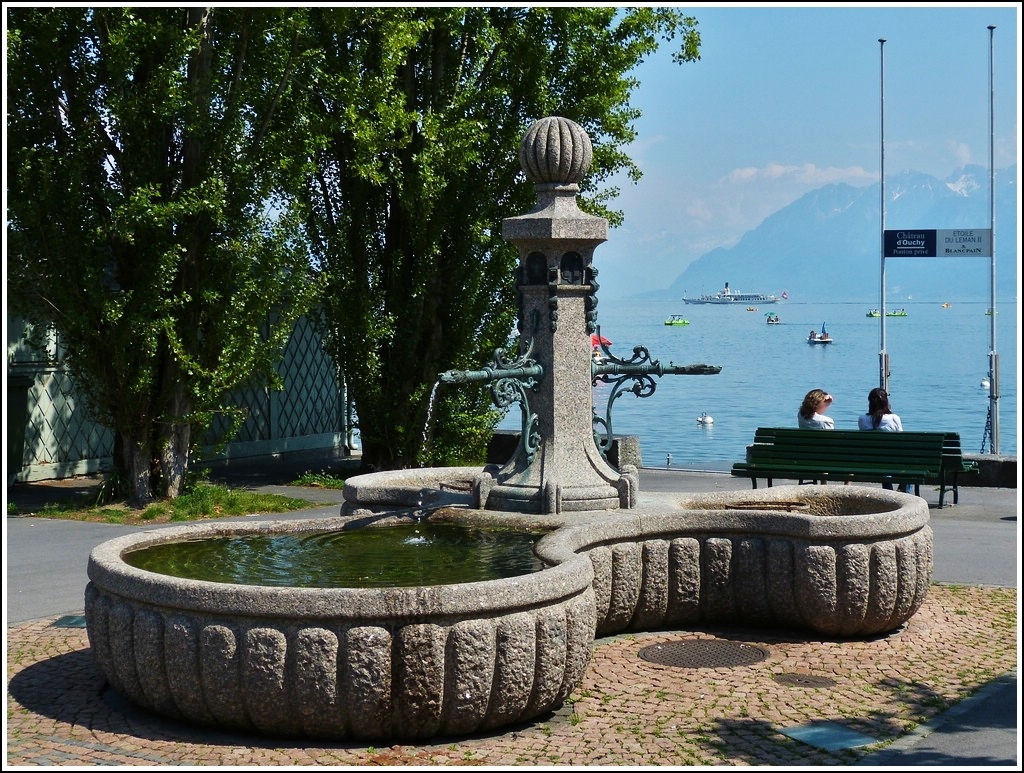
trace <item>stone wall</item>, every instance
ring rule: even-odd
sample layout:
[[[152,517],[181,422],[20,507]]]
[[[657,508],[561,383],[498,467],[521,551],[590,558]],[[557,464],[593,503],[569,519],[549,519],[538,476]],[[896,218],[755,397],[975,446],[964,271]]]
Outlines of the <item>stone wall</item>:
[[[1007,488],[1017,488],[1017,460],[1015,456],[985,454],[963,454],[965,460],[977,462],[979,470],[977,474],[965,474],[960,477],[960,484],[965,486]]]

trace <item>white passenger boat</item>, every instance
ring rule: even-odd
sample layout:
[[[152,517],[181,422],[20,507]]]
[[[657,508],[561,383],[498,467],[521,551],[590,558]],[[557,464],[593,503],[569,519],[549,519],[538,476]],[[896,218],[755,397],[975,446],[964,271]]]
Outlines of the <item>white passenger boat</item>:
[[[747,305],[776,303],[780,300],[785,300],[788,296],[784,291],[781,296],[761,293],[744,293],[731,290],[727,282],[724,289],[712,295],[702,295],[695,297],[682,297],[683,303],[692,304],[725,305],[738,304],[747,304]]]

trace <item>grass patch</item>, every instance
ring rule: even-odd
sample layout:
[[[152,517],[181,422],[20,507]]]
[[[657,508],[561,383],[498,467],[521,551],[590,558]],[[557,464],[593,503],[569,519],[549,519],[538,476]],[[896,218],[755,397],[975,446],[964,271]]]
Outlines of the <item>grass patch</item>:
[[[210,484],[200,484],[190,492],[170,502],[173,513],[171,520],[178,521],[188,521],[202,518],[284,512],[302,509],[316,505],[306,500],[243,490],[231,490],[224,487]]]
[[[343,489],[345,484],[345,477],[336,473],[322,471],[318,472],[307,471],[289,484],[294,486],[324,488],[333,489]]]
[[[242,490],[232,490],[223,486],[200,482],[189,491],[173,500],[159,500],[139,509],[131,508],[125,501],[97,506],[94,499],[89,501],[82,499],[44,506],[37,514],[42,517],[123,525],[145,525],[174,522],[187,522],[213,518],[294,511],[317,506],[317,503],[302,499]]]
[[[357,473],[361,463],[359,459],[348,459],[335,464],[331,470],[306,471],[288,485],[295,486],[340,489],[344,488],[346,478]]]

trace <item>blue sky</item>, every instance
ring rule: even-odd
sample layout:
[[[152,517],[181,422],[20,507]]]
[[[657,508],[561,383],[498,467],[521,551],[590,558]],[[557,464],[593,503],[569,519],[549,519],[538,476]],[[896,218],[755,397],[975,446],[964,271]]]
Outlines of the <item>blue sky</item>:
[[[675,65],[670,58],[674,45],[665,45],[634,73],[640,82],[631,102],[644,113],[636,124],[638,138],[627,150],[645,174],[638,184],[617,179],[621,194],[614,206],[624,211],[626,220],[595,253],[603,297],[621,297],[670,284],[691,262],[713,248],[731,245],[766,217],[820,186],[841,181],[862,188],[880,180],[882,85],[884,72],[885,176],[911,169],[944,179],[967,162],[989,168],[989,25],[994,25],[994,157],[997,170],[1018,162],[1020,147],[1020,5],[1012,2],[983,5],[935,4],[728,5],[678,6],[697,19],[702,39],[700,62]]]

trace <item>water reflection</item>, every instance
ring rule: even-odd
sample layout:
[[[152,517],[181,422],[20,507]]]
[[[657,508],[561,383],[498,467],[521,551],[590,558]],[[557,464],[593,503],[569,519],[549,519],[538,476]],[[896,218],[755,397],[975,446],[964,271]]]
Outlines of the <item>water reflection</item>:
[[[479,528],[447,523],[420,522],[393,526],[277,534],[222,536],[164,543],[129,552],[123,559],[133,567],[171,576],[215,582],[279,587],[366,588],[427,586],[472,582],[513,577],[538,571],[544,567],[532,549],[542,533]]]

